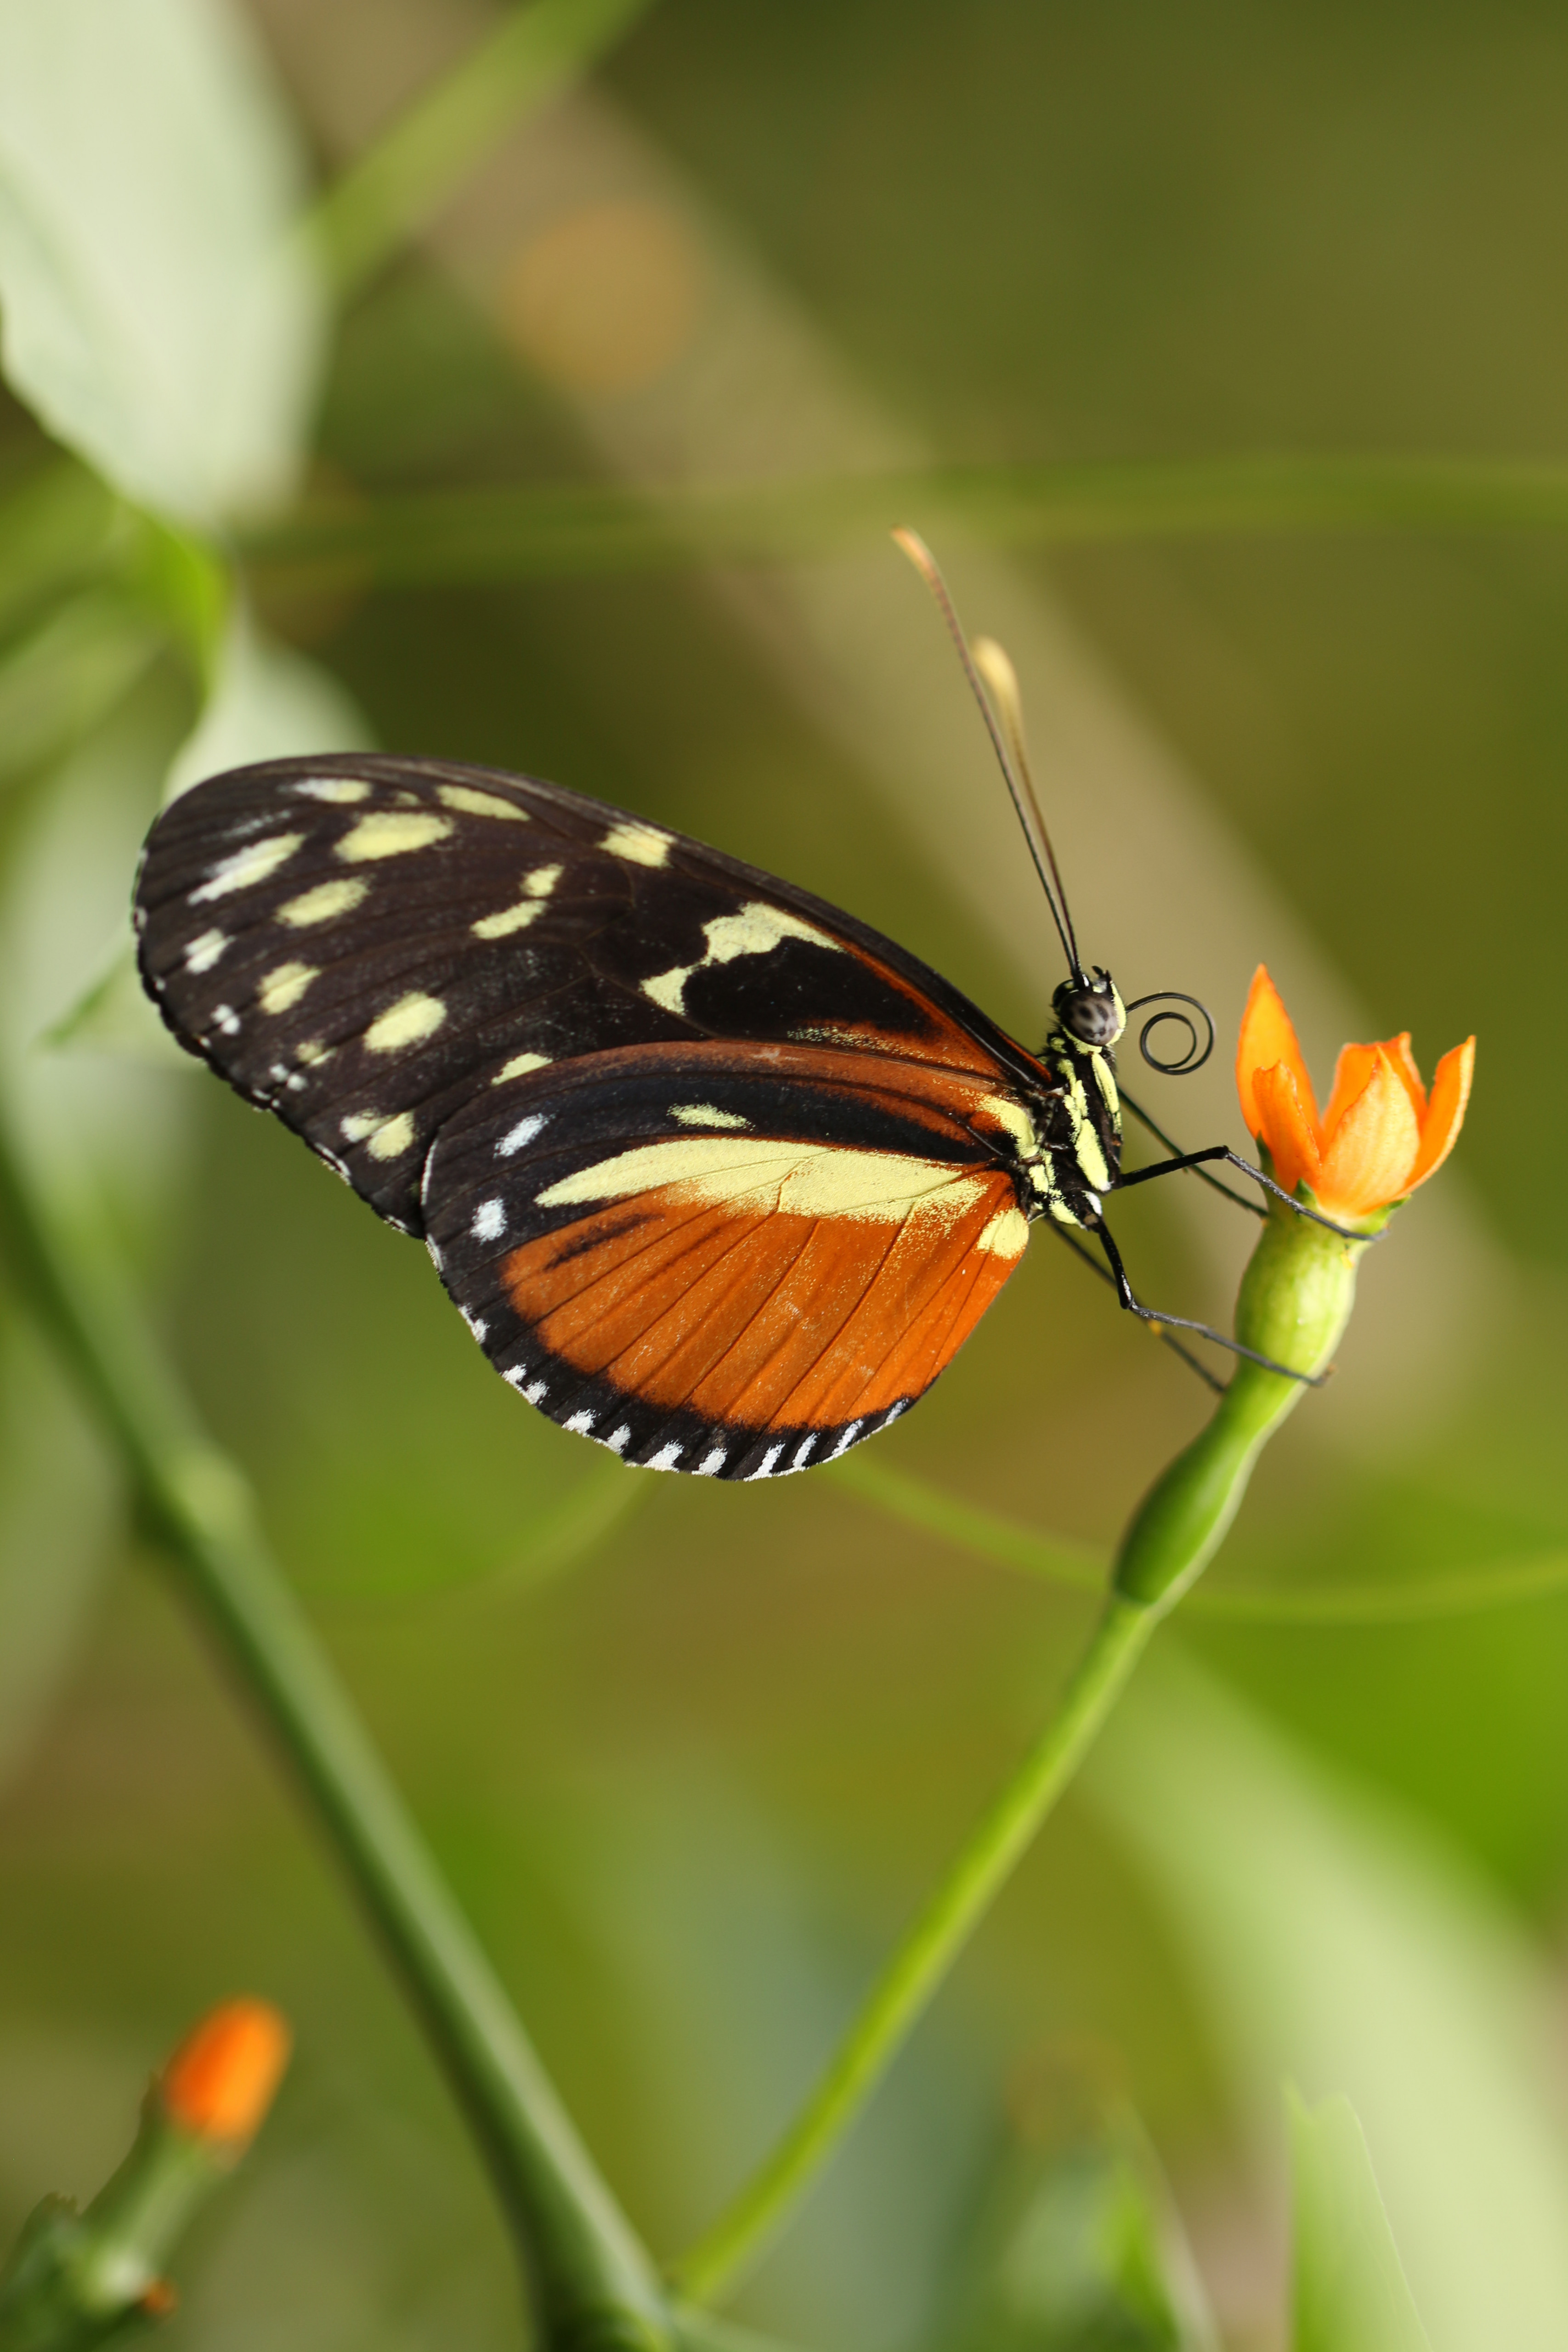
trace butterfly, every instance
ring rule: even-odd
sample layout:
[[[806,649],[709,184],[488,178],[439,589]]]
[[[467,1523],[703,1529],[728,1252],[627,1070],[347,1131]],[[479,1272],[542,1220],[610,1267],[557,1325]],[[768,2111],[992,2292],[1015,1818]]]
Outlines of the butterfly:
[[[1017,1266],[1037,1221],[1100,1241],[1124,1303],[1141,1315],[1101,1214],[1105,1192],[1224,1149],[1125,1174],[1114,1051],[1128,1013],[1109,975],[1071,955],[1046,1045],[1030,1053],[931,968],[869,927],[800,889],[626,812],[526,777],[431,760],[355,754],[268,761],[197,783],[158,816],[144,849],[133,906],[142,979],[178,1042],[297,1133],[395,1229],[422,1238],[444,1284],[492,1365],[531,1405],[637,1465],[740,1480],[773,1477],[832,1460],[897,1420],[931,1386]]]

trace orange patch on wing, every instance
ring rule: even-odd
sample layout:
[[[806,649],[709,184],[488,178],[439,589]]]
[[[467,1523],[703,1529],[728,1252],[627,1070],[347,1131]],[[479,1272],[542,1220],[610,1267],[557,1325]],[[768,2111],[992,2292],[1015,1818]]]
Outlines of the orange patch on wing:
[[[952,1220],[807,1216],[732,1204],[700,1204],[667,1187],[605,1208],[510,1253],[500,1271],[512,1305],[553,1356],[647,1402],[754,1429],[828,1424],[873,1414],[930,1386],[1014,1269],[1018,1256],[980,1247],[980,1235],[1015,1202],[1012,1183],[1003,1171],[964,1175],[979,1197]]]

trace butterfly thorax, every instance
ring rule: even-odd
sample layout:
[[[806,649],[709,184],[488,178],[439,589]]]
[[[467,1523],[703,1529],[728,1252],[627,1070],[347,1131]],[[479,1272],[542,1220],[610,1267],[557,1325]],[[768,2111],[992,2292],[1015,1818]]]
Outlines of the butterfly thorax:
[[[1021,1174],[1032,1200],[1031,1214],[1080,1228],[1099,1223],[1101,1195],[1118,1181],[1122,1135],[1120,1099],[1115,1075],[1114,1046],[1125,1025],[1125,1009],[1109,976],[1097,969],[1095,981],[1081,990],[1067,983],[1056,992],[1058,1018],[1037,1058],[1052,1087],[1031,1102],[1030,1113],[1038,1133],[1038,1150],[1026,1154]],[[1100,1033],[1088,1040],[1068,1024],[1076,1017],[1079,1025]]]

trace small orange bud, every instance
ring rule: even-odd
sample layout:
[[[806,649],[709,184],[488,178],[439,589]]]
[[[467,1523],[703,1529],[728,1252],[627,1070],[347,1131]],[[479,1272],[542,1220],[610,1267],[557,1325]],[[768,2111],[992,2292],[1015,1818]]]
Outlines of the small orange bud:
[[[268,2112],[290,2053],[291,2034],[285,2018],[271,2003],[243,1996],[215,2008],[197,2024],[174,2052],[161,2078],[163,2110],[174,2123],[200,2138],[242,2147],[250,2140]]]

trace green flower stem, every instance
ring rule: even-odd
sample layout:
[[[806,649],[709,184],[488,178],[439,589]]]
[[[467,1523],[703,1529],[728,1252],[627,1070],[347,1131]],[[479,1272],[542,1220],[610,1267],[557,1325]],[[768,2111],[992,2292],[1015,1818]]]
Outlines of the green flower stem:
[[[1209,1424],[1161,1476],[1136,1513],[1121,1549],[1102,1615],[1049,1723],[978,1822],[880,1975],[801,2112],[729,2210],[673,2268],[677,2286],[694,2300],[713,2297],[733,2284],[764,2252],[844,2137],[1098,1736],[1155,1627],[1201,1572],[1231,1523],[1261,1446],[1300,1399],[1303,1384],[1242,1360]],[[1236,1329],[1247,1344],[1313,1375],[1328,1361],[1353,1303],[1355,1263],[1362,1249],[1282,1207],[1271,1213],[1241,1287]]]
[[[237,1473],[205,1435],[123,1283],[115,1252],[74,1231],[68,1250],[57,1239],[5,1137],[0,1134],[0,1220],[18,1277],[98,1407],[131,1472],[142,1505],[177,1568],[186,1599],[290,1764],[309,1809],[379,1936],[483,2150],[531,2282],[545,2343],[583,2352],[640,2352],[669,2342],[672,2329],[653,2267],[575,2131],[476,1937],[434,1864],[333,1669],[258,1533],[250,1495]]]

